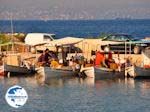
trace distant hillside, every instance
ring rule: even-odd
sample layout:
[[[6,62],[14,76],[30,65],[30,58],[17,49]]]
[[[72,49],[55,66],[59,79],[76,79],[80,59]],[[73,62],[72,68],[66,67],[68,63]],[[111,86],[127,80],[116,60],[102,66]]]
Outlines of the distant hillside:
[[[146,37],[145,40],[150,40],[150,37]]]

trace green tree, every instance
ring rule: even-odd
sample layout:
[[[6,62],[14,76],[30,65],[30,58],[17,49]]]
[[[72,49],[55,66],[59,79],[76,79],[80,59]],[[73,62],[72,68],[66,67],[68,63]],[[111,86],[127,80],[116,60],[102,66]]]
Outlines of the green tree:
[[[10,41],[10,37],[3,34],[0,34],[0,44],[6,43]]]

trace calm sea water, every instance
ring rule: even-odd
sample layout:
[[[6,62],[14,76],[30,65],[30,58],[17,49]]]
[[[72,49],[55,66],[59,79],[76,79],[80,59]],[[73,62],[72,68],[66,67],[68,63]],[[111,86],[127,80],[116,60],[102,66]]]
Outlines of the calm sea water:
[[[83,20],[65,21],[56,20],[46,21],[39,21],[35,20],[29,21],[13,21],[14,31],[15,32],[22,32],[26,33],[33,32],[52,33],[55,33],[57,36],[57,38],[65,37],[66,36],[85,37],[96,37],[100,35],[102,33],[125,33],[130,34],[137,38],[143,38],[147,36],[150,36],[150,19],[146,19],[148,20]],[[1,19],[0,24],[0,32],[11,32],[10,21],[2,21]]]
[[[13,77],[11,78],[0,78],[0,112],[150,112],[150,79],[145,80],[145,79],[140,80],[126,79],[103,80],[99,80],[95,81],[92,79],[85,78],[87,79],[72,78],[66,79],[53,79],[44,84],[41,80],[34,77]],[[26,33],[33,32],[38,32],[55,33],[58,38],[67,36],[86,37],[94,37],[98,36],[101,32],[110,33],[124,33],[131,34],[136,37],[142,38],[150,35],[150,20],[98,20],[96,21],[36,21],[13,21],[14,28],[14,32],[22,32]],[[18,109],[14,109],[7,104],[5,100],[5,94],[8,88],[16,84],[21,86],[26,89],[29,96],[27,103],[22,107]],[[10,32],[10,21],[0,21],[0,32]]]
[[[149,112],[150,110],[150,80],[148,79],[137,80],[129,79],[124,79],[104,80],[100,80],[94,81],[94,80],[90,78],[91,79],[86,78],[86,79],[73,78],[65,79],[53,79],[49,81],[46,83],[42,83],[41,80],[36,78],[37,77],[33,77],[19,78],[14,77],[10,78],[0,79],[0,112]],[[28,94],[29,98],[26,104],[22,107],[18,109],[15,109],[9,106],[6,102],[4,98],[6,92],[9,87],[15,85],[15,84],[19,85],[25,88]]]

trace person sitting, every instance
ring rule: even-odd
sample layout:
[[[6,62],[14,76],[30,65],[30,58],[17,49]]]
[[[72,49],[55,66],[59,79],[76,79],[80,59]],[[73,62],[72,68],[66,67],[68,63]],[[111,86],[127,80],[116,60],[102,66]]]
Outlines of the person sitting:
[[[49,59],[52,58],[50,54],[48,53],[50,52],[49,49],[46,49],[45,51],[44,60],[46,65],[49,65],[50,63]]]
[[[46,49],[40,56],[38,59],[38,65],[41,66],[49,66],[50,62],[49,63],[49,58],[51,58],[51,56],[49,54],[49,49]]]

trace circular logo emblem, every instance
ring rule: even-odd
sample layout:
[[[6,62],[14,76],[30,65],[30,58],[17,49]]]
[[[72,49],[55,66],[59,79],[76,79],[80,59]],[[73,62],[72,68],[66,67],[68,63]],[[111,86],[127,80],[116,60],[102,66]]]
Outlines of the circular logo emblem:
[[[28,98],[28,97],[27,93],[25,89],[17,85],[16,85],[12,87],[7,90],[5,97],[6,100],[9,105],[15,108],[18,108],[24,105],[26,102]]]

